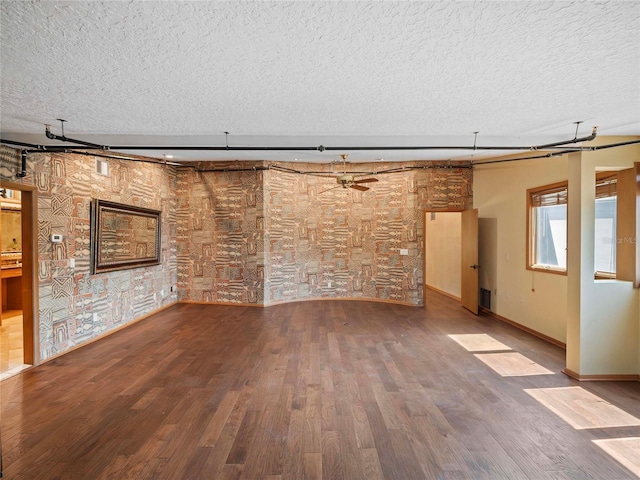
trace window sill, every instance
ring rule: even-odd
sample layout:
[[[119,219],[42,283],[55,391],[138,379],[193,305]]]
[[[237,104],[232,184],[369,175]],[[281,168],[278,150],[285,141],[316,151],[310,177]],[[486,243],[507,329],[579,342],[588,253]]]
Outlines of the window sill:
[[[527,270],[539,272],[549,273],[566,276],[567,274],[567,270],[562,268],[544,265],[528,265]]]
[[[604,272],[596,271],[594,277],[597,280],[616,280],[616,273]]]

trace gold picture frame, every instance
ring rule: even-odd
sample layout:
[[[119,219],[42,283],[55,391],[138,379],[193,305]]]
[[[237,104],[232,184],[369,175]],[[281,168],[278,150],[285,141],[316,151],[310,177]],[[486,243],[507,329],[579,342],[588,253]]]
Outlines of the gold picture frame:
[[[112,271],[158,265],[161,260],[161,211],[126,205],[93,198],[91,208],[91,273],[96,274]]]

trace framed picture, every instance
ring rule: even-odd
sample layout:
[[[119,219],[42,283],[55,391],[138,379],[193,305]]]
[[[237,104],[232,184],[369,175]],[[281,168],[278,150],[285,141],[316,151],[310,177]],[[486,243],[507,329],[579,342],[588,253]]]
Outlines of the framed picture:
[[[91,212],[91,273],[95,274],[112,271],[160,264],[161,228],[161,211],[126,205],[93,198]]]

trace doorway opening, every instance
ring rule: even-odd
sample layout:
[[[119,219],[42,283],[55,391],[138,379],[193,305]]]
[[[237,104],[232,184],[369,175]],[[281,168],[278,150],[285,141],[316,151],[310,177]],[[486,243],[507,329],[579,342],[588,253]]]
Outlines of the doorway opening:
[[[35,188],[3,181],[0,191],[0,227],[1,283],[0,296],[2,308],[0,315],[0,380],[7,378],[36,363],[36,331],[35,320],[37,309],[36,267],[35,256],[37,250],[36,195]]]
[[[461,212],[427,212],[425,219],[425,267],[424,282],[427,287],[460,301],[461,293],[461,250],[462,246],[461,227]]]
[[[478,311],[478,209],[461,211],[425,211],[425,220],[424,237],[425,241],[424,262],[424,287],[438,291],[461,302],[462,306],[477,315]]]

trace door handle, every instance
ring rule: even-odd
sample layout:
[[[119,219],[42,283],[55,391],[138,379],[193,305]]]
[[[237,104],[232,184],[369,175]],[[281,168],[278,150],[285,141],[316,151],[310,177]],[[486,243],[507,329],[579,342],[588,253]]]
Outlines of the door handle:
[[[475,265],[472,265],[469,267],[475,270],[480,268],[480,265],[474,264]]]

